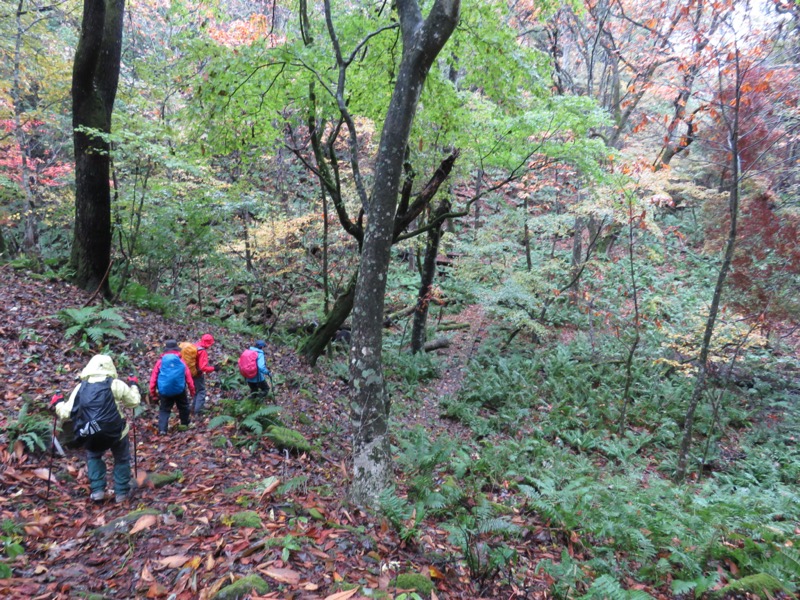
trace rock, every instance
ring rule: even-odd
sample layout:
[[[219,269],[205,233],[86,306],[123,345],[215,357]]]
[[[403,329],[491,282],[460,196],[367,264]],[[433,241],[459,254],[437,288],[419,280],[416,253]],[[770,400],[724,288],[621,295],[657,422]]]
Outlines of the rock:
[[[257,575],[249,575],[238,580],[232,584],[220,589],[212,598],[212,600],[239,600],[254,592],[260,595],[267,594],[270,590],[269,585],[264,579]]]
[[[159,510],[147,508],[133,511],[123,516],[113,520],[105,525],[94,530],[94,535],[110,535],[116,533],[127,533],[132,525],[141,517],[145,515],[161,515]]]

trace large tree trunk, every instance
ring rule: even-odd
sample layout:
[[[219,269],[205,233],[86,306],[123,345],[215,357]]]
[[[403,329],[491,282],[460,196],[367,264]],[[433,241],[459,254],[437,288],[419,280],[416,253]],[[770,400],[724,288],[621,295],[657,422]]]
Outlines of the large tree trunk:
[[[82,27],[74,60],[72,86],[76,192],[75,225],[71,259],[77,285],[88,290],[100,288],[104,295],[109,295],[110,291],[106,275],[110,264],[112,237],[111,224],[110,171],[109,142],[80,128],[89,128],[106,134],[111,132],[111,119],[119,77],[124,7],[124,0],[84,0]]]
[[[436,271],[436,262],[442,234],[442,228],[445,222],[442,217],[450,211],[450,204],[449,200],[444,200],[438,206],[433,217],[436,224],[428,233],[428,238],[421,276],[421,282],[412,325],[411,344],[411,352],[415,354],[423,350],[426,339],[426,329],[430,300],[430,295]]]
[[[390,404],[385,389],[382,371],[382,328],[387,274],[394,234],[394,220],[397,204],[404,156],[422,87],[433,62],[454,30],[458,20],[461,0],[436,0],[427,18],[423,20],[417,0],[397,0],[396,5],[399,15],[403,41],[402,58],[382,132],[375,166],[374,185],[367,210],[367,221],[354,306],[354,324],[350,363],[350,377],[354,389],[351,407],[354,428],[353,445],[353,478],[349,496],[357,504],[374,506],[381,491],[391,483],[392,467],[387,429]]]

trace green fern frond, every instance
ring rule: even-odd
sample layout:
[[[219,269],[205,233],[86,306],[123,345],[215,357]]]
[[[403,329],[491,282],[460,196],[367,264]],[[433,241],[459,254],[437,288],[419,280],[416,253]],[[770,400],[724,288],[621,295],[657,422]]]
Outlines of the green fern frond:
[[[240,427],[244,429],[248,429],[258,436],[262,435],[264,430],[263,425],[258,421],[250,417],[248,417],[241,422]]]
[[[787,588],[778,579],[771,575],[766,573],[759,573],[747,576],[735,581],[731,582],[721,589],[715,592],[714,597],[724,598],[728,594],[745,592],[758,595],[761,598],[772,598],[772,593],[780,591],[787,591]]]
[[[586,600],[628,600],[628,592],[619,583],[615,578],[609,575],[602,575],[595,580],[587,592],[582,598]]]
[[[232,417],[228,415],[218,415],[209,420],[208,427],[209,429],[213,429],[227,424],[235,424],[236,420]]]
[[[114,325],[114,326],[125,329],[130,328],[130,325],[125,321],[123,316],[119,314],[115,308],[109,308],[104,309],[97,313],[97,317]]]
[[[520,527],[514,524],[504,517],[495,517],[480,522],[478,528],[478,532],[482,534],[492,534],[515,535],[519,534],[522,531]]]
[[[283,495],[287,494],[304,486],[308,481],[309,477],[304,475],[294,477],[281,485],[277,488],[277,492],[279,495]]]

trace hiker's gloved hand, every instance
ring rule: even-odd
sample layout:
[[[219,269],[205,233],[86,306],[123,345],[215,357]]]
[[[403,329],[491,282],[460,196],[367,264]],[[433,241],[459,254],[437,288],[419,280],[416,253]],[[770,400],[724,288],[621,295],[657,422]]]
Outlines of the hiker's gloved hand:
[[[130,387],[134,387],[135,386],[139,391],[141,395],[141,389],[139,385],[138,378],[134,376],[130,376],[127,378],[127,382]]]
[[[61,392],[56,392],[52,397],[49,406],[51,410],[55,410],[55,408],[59,403],[64,401],[64,396]]]

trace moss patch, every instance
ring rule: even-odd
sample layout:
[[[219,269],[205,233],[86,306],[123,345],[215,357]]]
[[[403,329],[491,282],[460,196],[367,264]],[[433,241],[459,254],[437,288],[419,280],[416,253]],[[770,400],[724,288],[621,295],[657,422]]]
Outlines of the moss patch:
[[[311,452],[312,446],[300,432],[285,427],[275,426],[270,427],[265,435],[270,439],[277,448],[289,450],[290,452],[303,453]]]
[[[180,480],[184,477],[180,470],[176,470],[169,473],[162,473],[154,472],[149,474],[148,478],[155,488],[160,488]]]
[[[248,510],[229,515],[225,515],[221,518],[221,522],[224,524],[235,527],[261,528],[263,526],[260,517],[257,512]]]
[[[428,596],[433,589],[433,584],[430,579],[418,573],[407,573],[398,575],[396,579],[391,582],[391,586],[404,590],[413,590],[423,595]]]
[[[255,591],[258,594],[267,594],[270,590],[269,584],[264,579],[257,575],[249,575],[238,580],[232,584],[220,589],[212,598],[212,600],[239,600]]]

